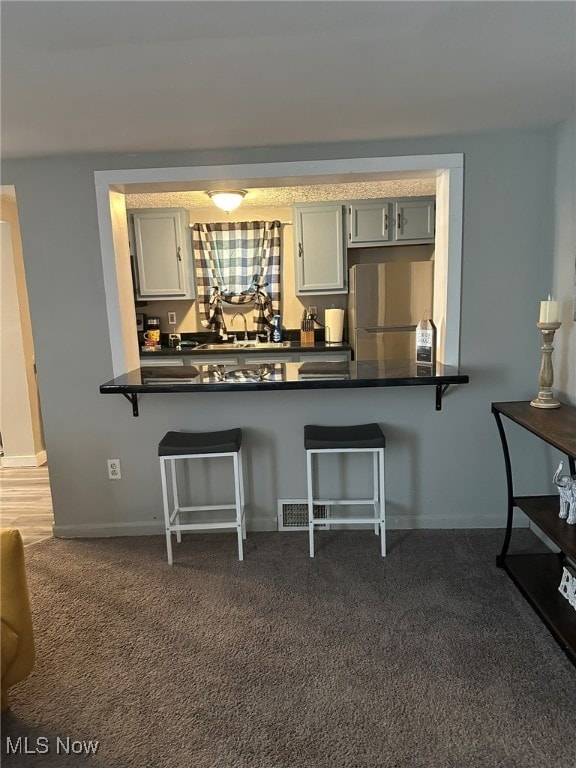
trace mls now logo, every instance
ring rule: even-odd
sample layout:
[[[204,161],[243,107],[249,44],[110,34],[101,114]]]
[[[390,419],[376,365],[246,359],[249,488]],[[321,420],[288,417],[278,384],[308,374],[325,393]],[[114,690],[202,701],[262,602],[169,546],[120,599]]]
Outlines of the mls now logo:
[[[57,737],[53,740],[45,736],[39,736],[34,739],[20,736],[16,738],[6,737],[6,754],[46,754],[52,751],[57,754],[76,755],[82,755],[87,756],[96,754],[99,747],[99,742],[95,740],[75,740],[68,737]]]

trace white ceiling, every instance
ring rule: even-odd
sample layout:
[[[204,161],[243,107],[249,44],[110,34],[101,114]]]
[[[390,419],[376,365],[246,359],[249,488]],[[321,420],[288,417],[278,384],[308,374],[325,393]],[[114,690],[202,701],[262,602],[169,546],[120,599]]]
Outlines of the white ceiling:
[[[511,128],[539,128],[556,124],[574,112],[576,87],[576,5],[573,1],[461,2],[346,2],[221,2],[114,1],[66,2],[4,0],[0,3],[1,23],[2,156],[13,157],[105,151],[130,153],[307,144],[485,132]]]

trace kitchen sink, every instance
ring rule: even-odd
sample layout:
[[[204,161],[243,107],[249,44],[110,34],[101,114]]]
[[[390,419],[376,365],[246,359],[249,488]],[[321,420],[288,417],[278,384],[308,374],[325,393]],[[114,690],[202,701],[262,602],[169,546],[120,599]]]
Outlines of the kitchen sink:
[[[247,349],[269,349],[286,348],[290,346],[290,341],[278,342],[267,342],[245,341],[238,341],[233,343],[207,344],[203,344],[196,347],[194,351],[198,352],[203,351],[225,351]]]
[[[274,368],[265,365],[257,368],[235,368],[227,370],[222,366],[214,366],[211,375],[214,379],[216,383],[234,383],[257,382],[265,381]]]

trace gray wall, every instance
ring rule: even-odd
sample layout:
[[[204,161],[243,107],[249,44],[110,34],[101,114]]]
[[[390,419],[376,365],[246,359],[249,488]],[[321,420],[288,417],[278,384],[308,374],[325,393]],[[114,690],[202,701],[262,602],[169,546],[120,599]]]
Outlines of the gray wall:
[[[422,140],[228,151],[29,159],[4,162],[2,182],[15,184],[19,209],[57,531],[63,535],[124,533],[160,530],[161,504],[157,443],[167,429],[206,429],[245,426],[249,460],[248,495],[252,502],[248,527],[274,527],[277,497],[303,497],[305,490],[302,430],[305,423],[351,423],[374,420],[382,423],[388,435],[387,472],[390,526],[475,526],[504,524],[505,482],[501,450],[489,403],[494,400],[527,400],[536,394],[539,363],[538,303],[551,284],[553,265],[548,257],[553,205],[554,134],[550,132],[507,133]],[[261,162],[464,152],[465,156],[465,196],[462,301],[461,369],[470,375],[470,384],[449,389],[441,413],[434,410],[434,388],[275,393],[216,393],[142,396],[140,418],[132,418],[130,405],[120,396],[101,396],[97,387],[112,376],[93,175],[94,170]],[[556,461],[533,439],[512,429],[512,444],[521,492],[546,492]],[[106,477],[106,457],[121,459],[123,480],[110,483]]]
[[[561,327],[555,336],[554,370],[555,386],[559,399],[576,404],[576,153],[576,115],[573,116],[557,127],[554,194],[555,208],[554,266],[553,290],[556,299],[561,301]]]

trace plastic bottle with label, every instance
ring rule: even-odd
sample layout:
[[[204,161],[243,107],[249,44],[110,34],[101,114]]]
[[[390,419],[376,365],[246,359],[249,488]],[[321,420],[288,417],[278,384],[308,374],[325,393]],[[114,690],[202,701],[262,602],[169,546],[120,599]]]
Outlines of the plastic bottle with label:
[[[271,340],[276,343],[282,342],[282,338],[281,315],[274,315],[273,323],[273,327],[271,336]]]

